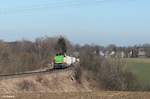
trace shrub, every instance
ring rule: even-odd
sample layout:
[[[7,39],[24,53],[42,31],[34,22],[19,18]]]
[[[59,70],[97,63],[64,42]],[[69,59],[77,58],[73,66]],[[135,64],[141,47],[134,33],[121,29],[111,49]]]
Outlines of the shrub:
[[[82,71],[80,66],[77,66],[75,69],[75,73],[74,77],[78,83],[81,83]]]
[[[36,90],[36,86],[34,82],[28,80],[24,80],[19,83],[17,85],[19,89],[19,90],[24,91],[35,91]]]
[[[46,78],[42,76],[37,76],[36,79],[36,81],[44,86],[49,86],[49,80]]]
[[[126,70],[124,68],[125,63],[121,60],[116,58],[112,58],[108,59],[108,58],[101,57],[93,52],[91,48],[90,47],[86,47],[80,51],[80,55],[81,65],[83,69],[89,72],[87,76],[91,78],[97,82],[99,86],[104,88],[106,90],[134,90],[136,86],[135,85],[136,81],[136,77],[130,72],[129,72]]]

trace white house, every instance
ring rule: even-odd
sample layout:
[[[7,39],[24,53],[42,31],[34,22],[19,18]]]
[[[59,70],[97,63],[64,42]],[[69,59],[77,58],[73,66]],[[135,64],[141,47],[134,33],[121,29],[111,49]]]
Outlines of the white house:
[[[140,48],[138,52],[138,57],[146,57],[146,53],[143,48]]]

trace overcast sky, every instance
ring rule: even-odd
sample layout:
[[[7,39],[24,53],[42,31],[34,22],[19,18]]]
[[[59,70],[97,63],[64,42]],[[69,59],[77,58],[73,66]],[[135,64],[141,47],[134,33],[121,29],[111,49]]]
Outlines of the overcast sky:
[[[150,43],[150,0],[0,0],[0,39],[7,41],[12,41],[19,40],[23,38],[33,40],[38,37],[51,36],[64,35],[71,41],[74,43],[84,44],[87,43],[92,43],[102,45],[114,44],[121,45],[132,45],[137,44]]]

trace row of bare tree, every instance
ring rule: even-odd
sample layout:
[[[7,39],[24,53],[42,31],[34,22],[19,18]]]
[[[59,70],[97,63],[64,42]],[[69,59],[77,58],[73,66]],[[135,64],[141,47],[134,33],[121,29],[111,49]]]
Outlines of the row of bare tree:
[[[0,74],[4,74],[28,71],[31,70],[33,70],[45,67],[52,59],[56,52],[57,46],[58,48],[59,39],[61,38],[61,40],[64,39],[68,48],[68,53],[71,52],[72,48],[70,42],[65,38],[61,37],[46,37],[42,38],[38,38],[34,41],[22,40],[23,41],[9,42],[5,42],[1,41],[0,44]]]

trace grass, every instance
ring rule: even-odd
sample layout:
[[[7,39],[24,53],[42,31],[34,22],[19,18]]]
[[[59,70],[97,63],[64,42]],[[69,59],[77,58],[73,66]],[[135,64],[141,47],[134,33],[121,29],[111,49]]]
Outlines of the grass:
[[[138,78],[138,81],[139,79],[141,83],[144,84],[149,84],[150,86],[150,58],[127,58],[126,60],[125,58],[127,65],[126,63],[126,68],[136,74]]]
[[[36,92],[28,93],[18,93],[2,94],[0,95],[0,99],[149,99],[150,95],[150,93],[146,92],[123,92],[107,91],[102,91],[98,92],[99,91],[95,92],[72,92],[64,93],[66,92],[62,93],[64,92],[60,93],[62,92],[54,93],[34,93]]]

